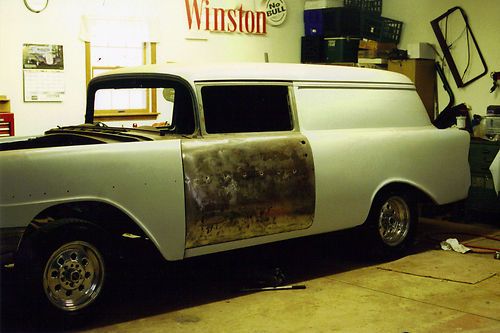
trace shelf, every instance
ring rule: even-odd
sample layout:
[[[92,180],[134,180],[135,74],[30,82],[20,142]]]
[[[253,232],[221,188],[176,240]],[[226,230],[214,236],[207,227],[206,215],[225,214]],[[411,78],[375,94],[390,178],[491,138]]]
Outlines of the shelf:
[[[10,100],[4,95],[0,95],[0,113],[6,113],[10,112]]]

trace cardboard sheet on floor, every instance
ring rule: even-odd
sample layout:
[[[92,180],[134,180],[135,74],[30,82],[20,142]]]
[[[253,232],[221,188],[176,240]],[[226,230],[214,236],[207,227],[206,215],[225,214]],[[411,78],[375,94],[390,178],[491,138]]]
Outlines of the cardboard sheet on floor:
[[[471,284],[475,284],[491,277],[500,272],[500,261],[492,259],[494,257],[481,257],[447,251],[441,251],[433,250],[413,255],[391,262],[380,265],[376,268],[419,276]]]

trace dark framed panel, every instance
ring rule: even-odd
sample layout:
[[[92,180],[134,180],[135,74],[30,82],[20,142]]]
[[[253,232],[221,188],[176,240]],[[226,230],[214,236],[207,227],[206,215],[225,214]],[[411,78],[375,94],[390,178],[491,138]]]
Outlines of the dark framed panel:
[[[453,7],[445,13],[437,18],[431,21],[431,25],[438,41],[451,72],[458,87],[465,87],[488,73],[488,69],[476,39],[473,34],[468,21],[465,11],[459,7]]]

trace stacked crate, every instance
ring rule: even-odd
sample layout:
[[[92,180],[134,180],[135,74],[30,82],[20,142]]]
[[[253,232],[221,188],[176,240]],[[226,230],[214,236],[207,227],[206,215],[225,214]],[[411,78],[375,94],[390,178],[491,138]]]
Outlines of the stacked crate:
[[[401,31],[402,22],[382,17],[382,0],[364,0],[322,1],[324,5],[336,5],[336,7],[315,8],[308,4],[320,2],[316,1],[306,1],[306,6],[304,12],[305,35],[302,40],[301,62],[306,63],[318,63],[357,62],[360,39],[384,43],[398,43]]]

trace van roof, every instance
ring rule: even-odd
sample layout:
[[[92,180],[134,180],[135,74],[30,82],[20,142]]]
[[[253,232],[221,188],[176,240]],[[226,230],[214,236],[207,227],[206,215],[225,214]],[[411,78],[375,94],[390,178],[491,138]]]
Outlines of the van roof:
[[[135,67],[126,67],[108,72],[102,75],[153,73],[168,74],[180,77],[193,84],[196,82],[228,80],[245,80],[308,81],[338,82],[394,83],[397,84],[407,84],[414,85],[405,75],[383,70],[331,65],[299,64],[271,63],[233,63],[227,64],[223,63],[211,64],[170,64],[165,64],[147,65]]]

